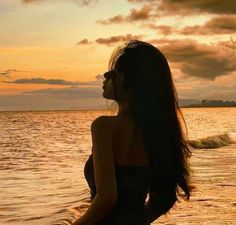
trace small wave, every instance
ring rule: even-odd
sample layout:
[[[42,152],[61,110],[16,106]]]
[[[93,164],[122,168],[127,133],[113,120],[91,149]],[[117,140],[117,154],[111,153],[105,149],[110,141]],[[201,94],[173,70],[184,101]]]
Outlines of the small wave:
[[[227,133],[225,133],[223,134],[211,136],[208,137],[195,140],[187,140],[187,144],[191,147],[197,149],[205,149],[203,148],[210,149],[217,148],[225,146],[227,146],[230,144],[234,143],[234,142]]]
[[[64,217],[64,218],[59,219],[56,221],[50,223],[50,225],[70,225],[74,223],[78,218],[78,217],[73,216],[75,215],[69,215],[65,214]]]
[[[75,222],[76,219],[73,217],[72,217],[65,219],[61,219],[61,220],[54,223],[52,224],[55,225],[70,225]]]

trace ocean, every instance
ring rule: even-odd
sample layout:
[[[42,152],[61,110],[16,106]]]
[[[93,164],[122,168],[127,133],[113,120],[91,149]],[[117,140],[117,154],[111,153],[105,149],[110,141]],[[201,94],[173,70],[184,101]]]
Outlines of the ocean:
[[[84,164],[91,151],[92,146],[90,132],[91,122],[100,115],[112,115],[108,110],[77,110],[73,111],[38,111],[0,112],[0,225],[60,225],[71,224],[76,217],[70,212],[70,208],[89,205],[89,190],[83,175]],[[193,179],[196,189],[188,202],[182,200],[175,205],[167,216],[162,216],[152,224],[179,225],[211,225],[236,224],[236,107],[212,108],[182,108],[188,131],[188,142],[192,149],[191,166],[193,170]]]

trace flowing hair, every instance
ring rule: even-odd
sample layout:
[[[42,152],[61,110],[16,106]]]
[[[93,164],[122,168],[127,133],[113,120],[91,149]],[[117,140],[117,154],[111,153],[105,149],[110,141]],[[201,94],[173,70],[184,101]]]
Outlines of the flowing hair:
[[[167,207],[163,206],[163,214],[169,211],[175,202],[179,200],[178,195],[186,200],[190,200],[191,191],[196,187],[191,184],[191,168],[188,159],[191,155],[191,151],[186,141],[182,128],[180,119],[182,118],[186,129],[186,124],[178,103],[178,98],[174,83],[172,78],[172,74],[169,66],[167,60],[160,50],[148,43],[137,40],[132,40],[117,48],[113,53],[109,62],[109,69],[124,73],[124,77],[123,90],[132,95],[131,106],[132,114],[135,121],[141,131],[151,170],[151,186],[148,194],[155,193],[158,195],[165,195],[168,199],[172,200],[172,204]],[[115,100],[122,101],[122,96],[115,95]],[[181,195],[181,189],[185,193]]]

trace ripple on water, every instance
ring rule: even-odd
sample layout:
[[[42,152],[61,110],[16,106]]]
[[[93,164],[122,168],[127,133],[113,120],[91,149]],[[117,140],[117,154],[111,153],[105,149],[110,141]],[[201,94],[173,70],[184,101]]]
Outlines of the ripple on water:
[[[74,215],[70,213],[69,208],[90,204],[89,191],[83,175],[83,166],[91,150],[90,125],[93,119],[105,113],[101,111],[88,111],[84,112],[76,111],[57,111],[45,112],[34,112],[0,113],[0,194],[0,225],[63,225],[70,224],[76,219]],[[172,208],[168,216],[161,216],[154,224],[177,225],[235,225],[236,188],[236,146],[235,144],[216,149],[194,149],[191,161],[191,165],[193,169],[193,180],[196,187],[189,202],[181,201]],[[184,109],[183,111],[189,131],[189,139],[198,139],[227,132],[236,133],[236,114],[235,109],[225,109]]]

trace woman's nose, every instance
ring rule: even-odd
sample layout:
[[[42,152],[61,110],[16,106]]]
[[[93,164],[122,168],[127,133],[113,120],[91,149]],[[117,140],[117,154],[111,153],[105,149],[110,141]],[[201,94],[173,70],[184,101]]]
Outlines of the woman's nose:
[[[103,82],[106,80],[104,76],[102,76],[101,79],[102,83]]]

